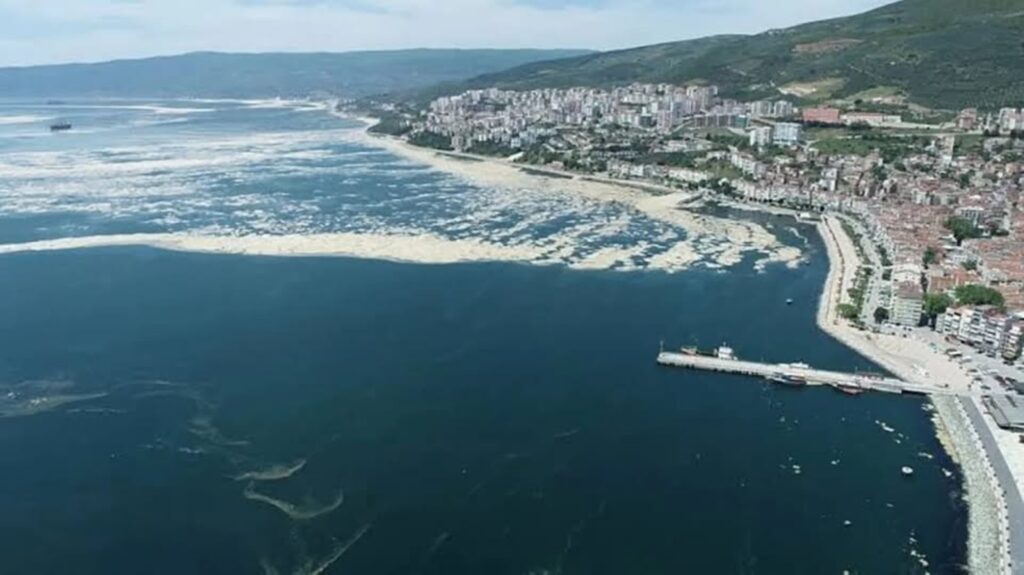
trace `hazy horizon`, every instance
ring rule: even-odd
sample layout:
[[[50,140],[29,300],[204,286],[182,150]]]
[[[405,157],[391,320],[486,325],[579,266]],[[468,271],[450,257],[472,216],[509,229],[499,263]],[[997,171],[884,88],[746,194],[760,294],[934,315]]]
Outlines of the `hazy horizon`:
[[[104,0],[87,5],[69,0],[41,3],[24,0],[0,0],[0,67],[99,62],[205,52],[258,53],[350,52],[417,49],[585,49],[605,51],[727,33],[753,33],[822,19],[850,15],[888,4],[889,0],[781,0],[770,5],[754,0],[684,0],[678,3],[667,0],[449,0],[442,7],[426,0],[135,0]]]

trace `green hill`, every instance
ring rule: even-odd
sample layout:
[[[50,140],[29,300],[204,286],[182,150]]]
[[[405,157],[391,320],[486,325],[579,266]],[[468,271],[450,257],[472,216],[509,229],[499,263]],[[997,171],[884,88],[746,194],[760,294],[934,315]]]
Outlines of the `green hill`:
[[[873,94],[904,94],[914,103],[937,108],[984,107],[1024,104],[1024,0],[905,0],[862,14],[748,36],[720,36],[596,54],[550,62],[533,63],[502,72],[480,76],[448,90],[490,86],[518,89],[587,85],[596,86],[638,82],[686,82],[701,80],[719,85],[725,94],[742,98],[778,94],[781,89],[810,101],[857,95],[871,89]]]
[[[318,92],[329,92],[354,98],[386,92],[421,89],[438,83],[459,80],[540,60],[573,56],[587,52],[578,50],[404,50],[395,51],[335,53],[279,53],[257,54],[203,53],[99,63],[0,68],[0,97],[114,96],[119,97],[234,97],[298,96]]]

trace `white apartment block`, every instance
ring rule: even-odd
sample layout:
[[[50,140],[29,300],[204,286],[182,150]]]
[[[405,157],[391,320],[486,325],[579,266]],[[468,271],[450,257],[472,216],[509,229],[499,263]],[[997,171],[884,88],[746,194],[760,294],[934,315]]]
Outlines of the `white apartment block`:
[[[775,123],[773,130],[773,144],[786,146],[798,144],[801,138],[802,132],[802,128],[801,124],[785,122]]]
[[[890,308],[890,322],[896,325],[910,327],[915,327],[920,324],[923,312],[923,294],[919,284],[911,282],[905,282],[897,285],[893,293]]]
[[[1022,342],[1024,342],[1024,320],[1016,316],[1009,316],[990,306],[972,307],[951,308],[939,316],[936,326],[936,331],[944,335],[953,337],[975,348],[989,356],[1013,359],[1020,357]]]

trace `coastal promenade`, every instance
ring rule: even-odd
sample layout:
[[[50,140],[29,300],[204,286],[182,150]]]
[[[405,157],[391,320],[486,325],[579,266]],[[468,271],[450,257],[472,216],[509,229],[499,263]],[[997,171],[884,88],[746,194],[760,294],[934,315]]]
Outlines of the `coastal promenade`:
[[[844,230],[837,216],[827,214],[817,228],[825,243],[830,263],[830,269],[816,319],[820,327],[841,342],[882,366],[905,382],[933,386],[937,380],[954,392],[950,394],[930,393],[936,412],[936,426],[948,450],[960,466],[965,478],[965,497],[969,509],[968,546],[969,568],[972,573],[1018,573],[1024,564],[1024,526],[1021,519],[1021,477],[1015,477],[1007,464],[1007,455],[995,440],[974,397],[969,397],[970,379],[958,365],[923,342],[891,335],[871,334],[855,329],[839,316],[838,307],[847,295],[861,262],[856,247]]]
[[[1002,507],[1001,514],[1006,520],[1000,522],[998,535],[1000,539],[999,544],[1008,549],[1010,562],[1006,571],[1013,572],[1013,565],[1024,569],[1024,499],[1019,489],[1014,488],[1015,483],[1013,475],[991,430],[984,420],[984,415],[973,400],[961,398],[960,404],[968,417],[984,451],[990,470],[994,477],[990,477],[990,482],[998,487]]]

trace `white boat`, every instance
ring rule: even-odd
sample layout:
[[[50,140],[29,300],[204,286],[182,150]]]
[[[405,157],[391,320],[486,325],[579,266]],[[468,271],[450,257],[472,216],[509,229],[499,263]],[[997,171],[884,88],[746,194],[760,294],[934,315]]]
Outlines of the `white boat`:
[[[914,471],[912,467],[907,466],[903,466],[901,469],[902,474],[906,476],[910,476],[913,475]]]

